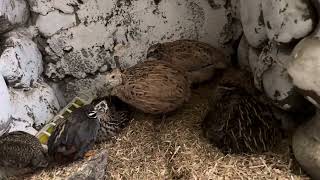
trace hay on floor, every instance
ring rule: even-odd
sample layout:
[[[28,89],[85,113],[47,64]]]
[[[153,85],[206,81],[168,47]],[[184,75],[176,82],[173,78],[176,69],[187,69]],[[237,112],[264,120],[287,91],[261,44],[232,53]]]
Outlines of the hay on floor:
[[[307,176],[292,171],[294,164],[288,146],[285,140],[280,149],[279,153],[266,153],[258,155],[224,155],[217,149],[211,146],[203,136],[200,128],[201,122],[208,111],[208,103],[209,95],[212,90],[213,86],[208,85],[193,91],[192,100],[174,114],[169,116],[164,119],[148,115],[140,114],[136,114],[135,119],[114,141],[107,144],[103,144],[96,147],[96,152],[100,149],[107,149],[109,158],[108,168],[106,168],[107,176],[113,179],[249,179],[308,179]],[[57,167],[49,169],[37,173],[30,179],[63,179],[78,168],[79,161],[65,167]]]

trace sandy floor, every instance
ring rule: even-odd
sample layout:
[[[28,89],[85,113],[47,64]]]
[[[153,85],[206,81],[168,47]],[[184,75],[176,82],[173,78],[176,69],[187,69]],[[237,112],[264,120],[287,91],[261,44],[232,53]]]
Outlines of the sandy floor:
[[[134,121],[114,141],[107,144],[103,144],[96,147],[96,152],[103,148],[108,150],[109,156],[109,163],[107,169],[107,177],[111,177],[111,179],[309,179],[300,172],[300,168],[293,161],[288,144],[285,139],[279,147],[277,153],[268,153],[256,155],[225,155],[219,152],[219,150],[212,146],[203,138],[200,124],[208,110],[208,101],[213,84],[194,90],[192,100],[174,114],[163,119],[141,114],[136,114]],[[66,167],[55,167],[35,174],[31,179],[63,179],[78,167],[79,161]]]

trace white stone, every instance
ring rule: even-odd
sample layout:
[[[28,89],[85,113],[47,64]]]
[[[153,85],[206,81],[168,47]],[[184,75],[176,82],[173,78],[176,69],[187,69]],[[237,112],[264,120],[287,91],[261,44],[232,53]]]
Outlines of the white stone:
[[[275,0],[262,0],[262,5],[264,20],[267,32],[268,37],[270,40],[274,40],[278,42],[287,43],[294,39],[298,39],[302,38],[307,35],[312,31],[315,24],[314,20],[312,18],[313,8],[309,5],[309,1],[299,0],[281,0],[283,1]]]
[[[0,3],[0,33],[2,33],[12,29],[14,27],[18,25],[22,25],[26,23],[29,17],[29,9],[27,4],[25,0],[1,0]]]
[[[264,70],[261,75],[262,86],[265,93],[269,98],[273,100],[274,104],[280,108],[287,111],[306,114],[314,109],[314,106],[309,102],[299,93],[298,93],[291,80],[287,71],[288,64],[291,62],[291,48],[284,45],[278,45],[274,43],[271,43],[265,47],[260,55],[259,60],[261,62],[268,62],[264,66]]]
[[[5,41],[4,47],[6,47],[0,57],[0,72],[3,76],[9,83],[10,86],[17,87],[30,87],[33,82],[37,81],[39,77],[43,70],[42,63],[42,56],[36,45],[32,40],[25,36],[18,33],[10,34],[10,35]]]
[[[293,85],[289,78],[289,76],[286,70],[287,66],[291,59],[290,60],[290,55],[291,51],[288,49],[280,49],[278,46],[274,45],[270,51],[267,51],[263,52],[261,56],[272,59],[273,63],[272,64],[263,74],[263,84],[264,90],[267,96],[273,100],[278,101],[280,101],[286,99],[289,95],[293,89]],[[291,105],[287,105],[288,108]]]
[[[307,37],[299,42],[294,49],[291,55],[292,57],[292,61],[289,66],[288,72],[292,79],[295,86],[304,91],[305,96],[310,96],[314,100],[320,103],[319,99],[320,93],[320,78],[319,80],[320,74],[320,39],[316,37]],[[313,102],[315,101],[310,101]]]
[[[69,28],[75,25],[76,23],[76,19],[74,14],[65,14],[61,13],[58,11],[53,11],[51,12],[50,12],[46,15],[39,15],[38,19],[37,17],[36,25],[41,33],[45,36],[51,36],[60,30]]]
[[[7,86],[2,76],[0,75],[0,112],[0,136],[8,129],[10,114],[11,116],[11,105],[9,93]]]
[[[267,36],[263,19],[262,7],[261,6],[261,1],[265,1],[263,0],[240,0],[240,13],[241,21],[244,33],[247,39],[249,44],[254,47],[258,47],[264,42],[267,40]]]
[[[28,3],[30,7],[30,10],[34,12],[39,13],[43,15],[45,15],[49,12],[54,10],[52,6],[52,4],[51,0],[28,0]]]
[[[292,146],[294,155],[297,160],[305,172],[307,172],[309,176],[310,175],[312,179],[320,179],[320,170],[319,172],[320,166],[320,130],[319,132],[320,124],[320,120],[319,111],[314,117],[305,124],[300,126],[296,131],[293,136],[292,141]]]
[[[77,0],[53,0],[52,3],[53,8],[54,8],[63,12],[64,13],[70,14],[74,12],[74,7],[73,9],[72,5],[77,5]]]
[[[66,13],[70,14],[74,12],[74,7],[73,9],[72,5],[78,5],[77,0],[26,0],[30,3],[29,4],[31,11],[38,13],[42,15],[45,15],[52,11],[57,10],[64,12],[62,13]]]
[[[60,109],[58,101],[52,88],[45,83],[38,84],[38,86],[27,91],[10,88],[10,96],[12,104],[12,118],[13,120],[10,131],[14,131],[19,130],[26,131],[30,132],[30,129],[34,126],[39,127],[43,125],[51,119],[57,112]]]

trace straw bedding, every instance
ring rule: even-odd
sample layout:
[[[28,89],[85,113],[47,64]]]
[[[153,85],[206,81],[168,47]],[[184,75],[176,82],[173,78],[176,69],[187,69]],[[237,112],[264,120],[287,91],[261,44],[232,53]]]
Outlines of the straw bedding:
[[[287,140],[283,140],[279,147],[272,152],[254,155],[244,155],[246,154],[234,155],[223,154],[216,148],[211,146],[203,136],[201,129],[201,123],[208,111],[208,100],[214,84],[210,84],[193,91],[191,100],[173,114],[163,118],[137,113],[134,120],[118,137],[111,142],[104,144],[95,147],[97,152],[103,149],[107,149],[108,153],[108,167],[106,167],[106,179],[214,179],[309,179],[301,171],[293,159],[288,144]],[[38,172],[28,179],[64,179],[78,168],[81,161],[62,167],[55,167]]]

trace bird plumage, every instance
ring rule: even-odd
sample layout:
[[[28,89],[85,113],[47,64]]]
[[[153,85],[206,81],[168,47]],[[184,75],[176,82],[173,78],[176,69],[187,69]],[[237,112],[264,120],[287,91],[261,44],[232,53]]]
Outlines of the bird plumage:
[[[48,143],[48,154],[58,161],[70,161],[79,159],[83,157],[86,152],[90,150],[93,146],[96,139],[100,124],[97,118],[96,112],[93,105],[89,104],[79,108],[72,112],[65,120],[58,124],[53,133],[49,138]]]
[[[48,164],[48,158],[46,153],[38,139],[34,136],[28,133],[19,131],[12,132],[3,134],[0,138],[0,166],[2,170],[7,175],[16,175],[22,173],[23,169],[27,170],[26,172],[32,171],[37,169],[46,167]]]
[[[121,132],[121,130],[128,126],[133,116],[132,110],[130,110],[130,106],[123,102],[118,98],[114,96],[109,96],[106,101],[108,108],[108,110],[104,113],[98,113],[98,117],[100,121],[100,128],[97,136],[96,143],[106,142],[107,141],[114,137]]]
[[[186,75],[185,72],[176,66],[168,62],[160,61],[145,61],[139,63],[134,66],[127,69],[123,72],[116,70],[106,75],[106,82],[113,85],[112,95],[116,96],[123,101],[136,108],[146,113],[157,114],[167,113],[176,109],[179,107],[190,98],[190,84]]]
[[[249,73],[236,70],[232,70],[227,72],[219,84],[218,89],[214,92],[215,96],[210,105],[210,110],[202,125],[206,137],[216,146],[226,153],[253,153],[269,151],[273,146],[277,144],[282,137],[280,121],[274,116],[271,104],[266,100],[268,99],[261,97],[264,96],[254,89],[253,82]]]
[[[206,43],[194,40],[181,39],[176,41],[160,43],[155,44],[149,47],[147,51],[147,58],[150,59],[160,60],[169,62],[184,69],[186,71],[191,82],[195,84],[203,82],[208,80],[214,76],[216,71],[227,67],[227,62],[226,57],[222,51]]]

